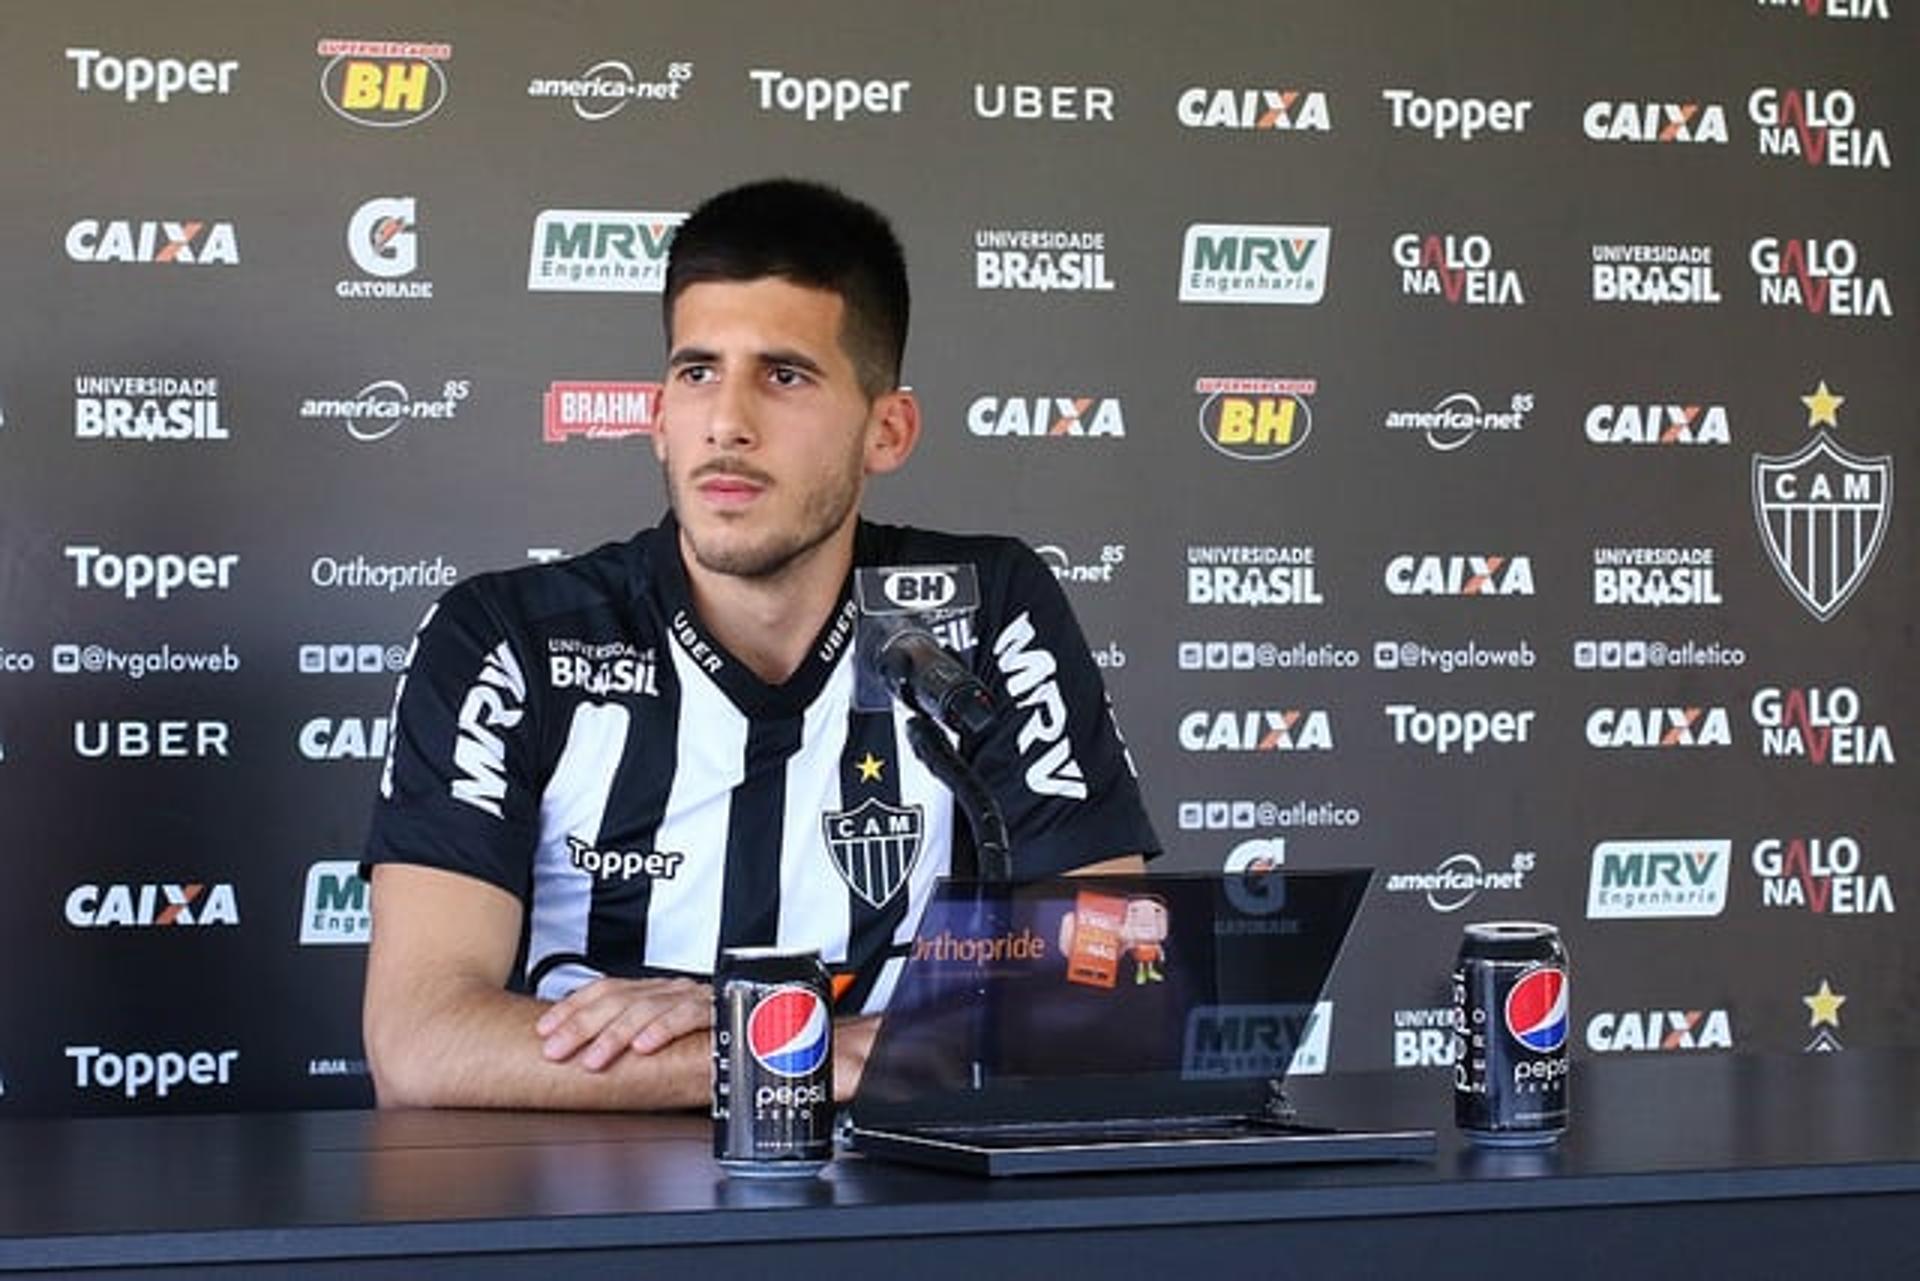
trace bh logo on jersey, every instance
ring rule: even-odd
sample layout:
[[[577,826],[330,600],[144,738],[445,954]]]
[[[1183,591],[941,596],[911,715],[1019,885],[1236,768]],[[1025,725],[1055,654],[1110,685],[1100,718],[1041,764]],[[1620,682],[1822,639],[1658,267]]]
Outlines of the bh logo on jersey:
[[[1565,1044],[1570,1022],[1566,971],[1558,967],[1544,966],[1529,971],[1519,979],[1509,991],[1504,1004],[1504,1017],[1508,1032],[1519,1044],[1535,1052],[1546,1053],[1556,1051]]]
[[[804,1077],[817,1070],[827,1057],[830,1043],[830,1025],[826,1003],[812,990],[799,986],[782,986],[765,997],[749,1015],[746,1032],[749,1050],[760,1065],[776,1075],[793,1078]]]

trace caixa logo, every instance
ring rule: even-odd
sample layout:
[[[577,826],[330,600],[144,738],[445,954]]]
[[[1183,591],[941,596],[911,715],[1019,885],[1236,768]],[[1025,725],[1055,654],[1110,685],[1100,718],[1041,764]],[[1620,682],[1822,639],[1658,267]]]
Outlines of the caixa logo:
[[[443,106],[449,88],[441,63],[451,58],[452,48],[449,43],[343,39],[330,37],[319,40],[315,50],[320,57],[329,59],[321,72],[320,85],[323,100],[339,116],[358,125],[379,128],[397,128],[417,124],[435,114]]]
[[[131,1101],[150,1091],[162,1100],[180,1086],[210,1087],[231,1085],[233,1068],[240,1054],[236,1049],[150,1052],[146,1051],[117,1052],[93,1045],[65,1046],[65,1055],[75,1063],[74,1089],[101,1089],[122,1094]]]
[[[1730,724],[1726,710],[1720,707],[1619,707],[1602,706],[1592,709],[1586,721],[1586,737],[1590,746],[1599,749],[1650,749],[1727,747],[1731,744]]]
[[[65,920],[74,928],[115,928],[187,926],[233,926],[241,923],[233,884],[219,883],[78,884],[65,899]]]
[[[199,220],[172,221],[83,218],[72,223],[65,238],[65,250],[72,261],[83,263],[127,263],[193,265],[238,265],[239,257],[234,227],[230,222]]]
[[[304,758],[314,761],[365,760],[381,759],[385,756],[390,722],[387,717],[315,717],[303,724],[298,736],[299,751]]]
[[[966,422],[972,435],[987,437],[1014,436],[1030,437],[1125,437],[1126,429],[1121,400],[1111,397],[1072,395],[1014,396],[1004,397],[989,395],[976,398],[969,406]]]

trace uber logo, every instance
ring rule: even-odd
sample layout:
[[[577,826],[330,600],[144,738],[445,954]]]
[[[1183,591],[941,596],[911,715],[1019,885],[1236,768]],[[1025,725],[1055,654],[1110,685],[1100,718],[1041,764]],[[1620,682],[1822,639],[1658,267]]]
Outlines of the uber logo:
[[[973,111],[980,118],[995,119],[1009,116],[1018,120],[1047,120],[1065,122],[1113,121],[1114,89],[1101,86],[1013,84],[976,82],[973,87]]]
[[[83,758],[101,759],[110,756],[123,759],[160,758],[230,757],[230,728],[227,722],[216,720],[166,720],[150,722],[143,720],[116,720],[83,721],[75,720],[73,737],[75,752]]]

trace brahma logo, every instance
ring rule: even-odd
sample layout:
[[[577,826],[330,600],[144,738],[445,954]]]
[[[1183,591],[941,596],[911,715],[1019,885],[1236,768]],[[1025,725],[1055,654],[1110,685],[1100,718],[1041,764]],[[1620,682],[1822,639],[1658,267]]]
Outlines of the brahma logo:
[[[1527,878],[1537,865],[1537,853],[1531,850],[1516,850],[1512,855],[1508,870],[1487,869],[1475,854],[1463,851],[1454,853],[1441,861],[1431,872],[1392,874],[1386,878],[1385,890],[1390,893],[1422,893],[1432,911],[1444,914],[1461,910],[1484,892],[1516,892],[1524,889]]]
[[[1732,841],[1713,839],[1602,841],[1593,848],[1586,915],[1591,919],[1692,918],[1719,916],[1725,908]]]
[[[1808,410],[1808,426],[1817,429],[1814,438],[1790,456],[1753,455],[1751,471],[1754,514],[1761,538],[1773,566],[1796,599],[1819,621],[1828,621],[1846,604],[1872,567],[1889,525],[1893,481],[1892,456],[1861,457],[1844,450],[1826,428],[1837,428],[1837,411],[1846,398],[1832,393],[1823,379],[1813,393],[1800,398]]]
[[[1602,403],[1592,406],[1585,419],[1585,436],[1589,442],[1601,445],[1725,445],[1731,443],[1727,408],[1719,404],[1624,404]]]
[[[817,993],[803,985],[782,985],[763,996],[747,1017],[746,1038],[750,1052],[761,1067],[779,1077],[803,1078],[819,1069],[827,1058],[831,1041],[828,1007]]]
[[[1598,749],[1654,749],[1727,747],[1731,745],[1730,723],[1724,707],[1599,707],[1592,709],[1585,723],[1588,745]]]
[[[471,392],[470,379],[452,379],[444,381],[437,396],[415,398],[404,383],[389,378],[369,383],[347,398],[309,398],[302,401],[298,414],[301,420],[333,424],[343,428],[347,436],[356,442],[371,443],[385,439],[413,422],[450,423]]]
[[[1464,446],[1480,434],[1488,432],[1505,433],[1522,431],[1534,406],[1534,393],[1520,392],[1512,394],[1506,411],[1484,409],[1479,399],[1471,393],[1456,392],[1445,396],[1429,410],[1388,410],[1383,421],[1386,430],[1420,432],[1435,452],[1451,452]]]
[[[562,444],[571,438],[614,439],[651,433],[657,420],[662,384],[648,382],[564,381],[552,383],[543,397],[543,441],[550,444]]]
[[[1385,589],[1394,596],[1445,596],[1464,597],[1533,596],[1535,591],[1531,560],[1529,555],[1423,555],[1403,554],[1389,559],[1384,572]]]
[[[1893,314],[1886,278],[1860,276],[1858,251],[1852,241],[1767,237],[1756,238],[1750,249],[1749,262],[1758,282],[1760,304],[1769,307],[1798,307],[1810,314],[1839,318],[1890,318]]]
[[[208,377],[77,375],[74,380],[74,434],[77,439],[146,441],[227,440],[230,433],[222,423],[218,378]]]
[[[1108,276],[1104,231],[1087,231],[1014,229],[979,229],[975,233],[975,288],[1043,292],[1064,291],[1102,292],[1114,290],[1115,282]]]
[[[231,883],[91,884],[77,885],[65,898],[65,919],[74,928],[110,928],[239,925],[239,916],[234,888]]]
[[[1728,1011],[1722,1007],[1708,1010],[1601,1011],[1591,1016],[1586,1031],[1587,1048],[1596,1053],[1721,1049],[1733,1049],[1733,1039]]]
[[[1401,292],[1407,296],[1439,298],[1451,305],[1490,306],[1520,306],[1526,301],[1518,270],[1496,266],[1490,238],[1477,233],[1464,235],[1408,232],[1397,235],[1392,243],[1392,260],[1401,270]]]
[[[604,59],[589,66],[575,79],[534,79],[529,82],[528,97],[566,100],[578,118],[590,122],[606,120],[620,113],[635,102],[677,102],[693,75],[693,64],[678,60],[667,64],[663,78],[645,81],[638,76],[632,64],[622,59]]]
[[[1187,549],[1187,600],[1189,605],[1221,605],[1259,607],[1325,604],[1318,586],[1313,546],[1191,545]]]
[[[1762,687],[1752,697],[1750,709],[1755,725],[1760,728],[1762,757],[1799,759],[1815,766],[1895,765],[1896,759],[1887,725],[1861,723],[1861,699],[1853,688],[1843,685],[1830,688]]]
[[[1754,89],[1748,100],[1748,115],[1757,128],[1757,150],[1762,157],[1798,158],[1811,167],[1891,169],[1890,151],[1882,129],[1857,127],[1858,111],[1853,94],[1845,89],[1781,89],[1765,86]]]
[[[1583,130],[1589,139],[1597,142],[1726,144],[1729,140],[1724,106],[1717,104],[1614,101],[1590,102],[1583,116]]]
[[[1175,105],[1179,123],[1189,128],[1215,128],[1286,132],[1301,131],[1328,132],[1332,129],[1327,94],[1323,91],[1292,88],[1264,88],[1244,89],[1192,87],[1181,92]]]
[[[1007,693],[1017,706],[1030,713],[1016,734],[1016,749],[1022,758],[1030,758],[1024,775],[1027,788],[1036,795],[1051,795],[1082,801],[1089,796],[1083,769],[1075,757],[1068,731],[1067,709],[1056,679],[1057,663],[1050,651],[1031,647],[1037,636],[1028,611],[1023,611],[1010,622],[992,645],[998,667],[1007,679]]]
[[[1825,838],[1766,838],[1756,843],[1751,853],[1751,866],[1760,883],[1762,906],[1798,909],[1821,915],[1858,915],[1895,912],[1895,901],[1886,872],[1863,873],[1861,844],[1853,836],[1842,835]]]
[[[65,251],[71,260],[82,263],[130,263],[210,266],[234,266],[240,262],[234,225],[228,222],[201,220],[180,221],[83,218],[72,223],[65,237]]]
[[[1678,606],[1711,607],[1724,604],[1717,586],[1714,549],[1710,547],[1598,547],[1593,550],[1593,601],[1595,605],[1657,608]]]
[[[621,292],[662,293],[668,256],[674,233],[687,216],[684,212],[633,212],[550,208],[538,214],[532,236],[527,286],[530,291]]]
[[[1330,251],[1331,229],[1327,226],[1192,224],[1185,231],[1178,297],[1181,302],[1300,305],[1318,304],[1324,296]]]
[[[417,202],[412,196],[384,196],[371,199],[360,205],[347,221],[346,246],[355,265],[374,280],[340,280],[334,288],[338,298],[401,299],[432,299],[434,282],[427,280],[401,280],[419,267]]]
[[[1591,298],[1597,302],[1657,305],[1715,305],[1723,300],[1716,281],[1711,245],[1595,244],[1591,246]]]
[[[1177,730],[1181,749],[1190,752],[1285,753],[1300,751],[1332,751],[1335,745],[1330,713],[1323,709],[1291,709],[1287,710],[1214,711],[1194,710],[1182,717]]]
[[[452,58],[451,43],[429,42],[345,39],[329,37],[318,40],[316,53],[329,60],[322,69],[320,84],[322,96],[328,107],[345,120],[367,127],[396,128],[414,125],[434,115],[444,104],[448,90],[447,75],[440,64]]]
[[[1315,379],[1204,376],[1195,381],[1194,392],[1205,397],[1198,411],[1198,423],[1203,439],[1218,452],[1239,460],[1266,461],[1287,456],[1303,446],[1312,430],[1312,413],[1306,398],[1318,391]]]
[[[364,944],[370,941],[371,925],[368,882],[359,874],[359,864],[353,860],[324,860],[310,864],[306,875],[298,941],[302,946]]]
[[[971,434],[984,437],[1125,437],[1125,421],[1121,400],[1113,397],[1072,395],[1047,395],[1027,397],[986,395],[976,398],[968,407],[967,422]]]

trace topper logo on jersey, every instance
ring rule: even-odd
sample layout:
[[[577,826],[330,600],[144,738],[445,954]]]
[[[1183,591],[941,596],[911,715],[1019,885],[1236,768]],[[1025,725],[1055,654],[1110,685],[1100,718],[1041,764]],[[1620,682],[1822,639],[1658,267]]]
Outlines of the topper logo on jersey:
[[[1714,549],[1707,547],[1596,547],[1593,551],[1593,601],[1595,605],[1661,608],[1675,606],[1709,607],[1724,604],[1717,586]]]
[[[240,263],[235,230],[230,222],[198,220],[189,221],[108,219],[83,218],[72,223],[65,237],[65,251],[71,260],[82,263],[141,263],[232,266]]]
[[[347,398],[306,398],[301,403],[298,416],[303,420],[338,423],[352,440],[364,443],[379,442],[411,422],[450,422],[471,392],[470,379],[451,379],[443,382],[437,397],[414,397],[405,384],[388,378],[371,382]]]
[[[748,1016],[746,1034],[748,1048],[760,1066],[778,1076],[790,1078],[804,1077],[818,1070],[826,1061],[830,1042],[829,1010],[818,994],[805,986],[782,985],[764,996]]]
[[[1586,1031],[1587,1048],[1596,1053],[1734,1048],[1728,1011],[1722,1007],[1709,1010],[1602,1011],[1591,1016]]]
[[[297,743],[301,756],[311,761],[370,760],[385,757],[390,726],[390,718],[336,717],[315,717],[306,722],[298,733]]]
[[[75,64],[75,90],[84,93],[96,90],[121,94],[127,103],[137,103],[150,94],[156,104],[166,105],[175,94],[184,91],[195,96],[226,96],[232,92],[232,76],[240,64],[235,60],[195,59],[188,63],[173,57],[118,56],[104,53],[98,48],[66,48],[65,57]]]
[[[218,378],[208,377],[188,378],[157,376],[77,375],[74,380],[74,437],[120,441],[228,440],[228,429],[222,424]]]
[[[1192,752],[1288,753],[1298,751],[1332,751],[1335,747],[1330,713],[1323,709],[1291,709],[1287,710],[1216,711],[1194,710],[1183,716],[1177,729],[1181,749]]]
[[[1240,460],[1265,461],[1287,456],[1303,446],[1312,430],[1312,413],[1306,398],[1318,391],[1316,379],[1204,376],[1195,380],[1194,391],[1205,397],[1197,413],[1201,435],[1216,451]]]
[[[1846,604],[1872,567],[1889,525],[1893,478],[1891,456],[1861,457],[1844,450],[1826,428],[1837,428],[1837,411],[1846,398],[1833,393],[1822,380],[1814,392],[1800,398],[1808,410],[1808,427],[1817,429],[1814,438],[1788,456],[1753,455],[1751,470],[1755,520],[1772,565],[1798,601],[1819,621],[1828,621]]]
[[[409,127],[433,116],[444,104],[448,91],[447,75],[440,64],[453,56],[451,43],[345,39],[328,37],[317,41],[316,54],[329,60],[322,70],[320,84],[323,100],[337,115],[358,125],[381,128]]]
[[[65,898],[65,919],[73,928],[112,928],[237,925],[240,921],[232,883],[207,883],[115,884],[101,885],[88,883],[75,886]]]
[[[1818,914],[1846,915],[1892,913],[1897,909],[1886,873],[1861,873],[1862,851],[1857,838],[1844,835],[1827,838],[1767,838],[1756,843],[1751,853],[1751,867],[1760,881],[1762,906],[1796,908]]]
[[[981,119],[1010,118],[1023,121],[1085,122],[1113,122],[1116,91],[1109,87],[1093,85],[1053,85],[992,83],[977,82],[973,85],[972,102],[974,114]]]
[[[1401,292],[1407,296],[1440,298],[1451,305],[1490,306],[1519,306],[1526,301],[1518,270],[1494,266],[1494,250],[1488,237],[1476,233],[1463,235],[1407,232],[1396,236],[1392,244],[1392,260],[1401,270]]]
[[[654,850],[600,850],[572,834],[567,834],[568,862],[576,870],[597,881],[626,883],[639,876],[648,881],[674,879],[686,859],[685,853]]]
[[[1570,1025],[1568,986],[1565,971],[1558,966],[1542,966],[1526,972],[1509,990],[1502,1010],[1507,1032],[1524,1047],[1539,1053],[1555,1052],[1565,1043]]]
[[[1300,305],[1318,304],[1324,296],[1330,251],[1331,228],[1326,226],[1211,224],[1192,224],[1185,231],[1178,298],[1180,302]]]
[[[1463,597],[1534,596],[1535,588],[1530,555],[1423,555],[1403,554],[1390,558],[1384,570],[1384,584],[1389,594],[1397,596],[1452,596]]]
[[[1485,410],[1476,396],[1466,392],[1456,392],[1445,396],[1429,410],[1388,410],[1382,423],[1387,430],[1420,432],[1435,452],[1450,452],[1462,447],[1483,432],[1517,432],[1525,428],[1527,416],[1533,411],[1535,398],[1532,392],[1513,393],[1507,411]]]
[[[1430,98],[1405,88],[1382,89],[1382,97],[1389,107],[1391,127],[1397,130],[1409,129],[1427,134],[1435,140],[1473,141],[1476,135],[1483,132],[1505,134],[1525,132],[1527,117],[1534,105],[1531,100],[1516,100],[1442,97]]]
[[[618,292],[660,293],[664,287],[668,252],[677,229],[687,216],[684,212],[639,212],[549,208],[538,213],[532,235],[527,288],[531,291]]]
[[[1591,246],[1591,298],[1597,302],[1659,305],[1715,305],[1723,300],[1715,279],[1712,246],[1700,245],[1620,244],[1595,244]]]
[[[117,591],[130,601],[150,592],[159,601],[182,589],[197,591],[229,591],[232,572],[239,558],[239,554],[110,553],[93,545],[66,545],[62,554],[75,562],[75,585],[76,589]]]
[[[649,382],[564,381],[552,383],[543,397],[543,441],[558,445],[574,437],[589,439],[614,439],[651,433],[657,420],[662,384]]]
[[[1290,88],[1243,89],[1192,87],[1182,91],[1176,102],[1176,115],[1181,124],[1189,128],[1219,128],[1284,132],[1299,131],[1328,132],[1332,128],[1328,100],[1325,91]]]
[[[1056,678],[1058,664],[1051,652],[1034,644],[1038,636],[1029,612],[1024,610],[1007,624],[992,646],[998,668],[1007,678],[1007,693],[1019,707],[1030,713],[1017,732],[1016,749],[1028,762],[1024,777],[1027,788],[1037,795],[1052,795],[1081,801],[1089,797],[1083,768],[1075,757],[1068,733],[1067,708]]]
[[[848,78],[796,77],[777,69],[752,69],[747,73],[757,89],[758,110],[800,114],[807,123],[815,123],[826,117],[838,124],[855,115],[900,115],[904,110],[904,97],[911,87],[911,80],[856,80]]]
[[[499,732],[517,727],[525,715],[527,683],[509,642],[503,640],[487,655],[476,680],[462,700],[452,761],[459,774],[450,783],[450,795],[496,818],[502,818],[506,787],[506,745]]]
[[[1395,873],[1386,878],[1385,890],[1392,893],[1418,893],[1424,895],[1430,908],[1437,913],[1450,913],[1464,908],[1483,892],[1515,892],[1524,890],[1526,880],[1537,864],[1537,851],[1515,850],[1507,871],[1486,868],[1475,854],[1465,851],[1457,852],[1442,860],[1431,872]]]
[[[1314,548],[1305,546],[1192,545],[1187,548],[1187,602],[1191,605],[1226,605],[1259,607],[1325,604],[1317,585]]]
[[[1613,101],[1602,100],[1590,103],[1583,114],[1583,130],[1590,140],[1604,142],[1647,143],[1712,143],[1724,145],[1729,141],[1724,106],[1715,104]]]
[[[1590,746],[1600,749],[1652,749],[1725,747],[1731,745],[1730,721],[1724,707],[1617,707],[1601,706],[1593,708],[1586,721],[1586,737]]]
[[[416,198],[409,196],[382,196],[363,202],[351,216],[347,225],[346,246],[355,265],[373,280],[340,280],[334,290],[340,298],[432,299],[433,281],[397,279],[412,274],[418,267],[418,227]]]
[[[1695,918],[1720,915],[1725,908],[1732,841],[1713,839],[1602,841],[1593,848],[1586,915],[1591,919]]]
[[[1842,318],[1889,318],[1893,315],[1886,278],[1859,276],[1859,253],[1851,240],[1788,239],[1766,236],[1753,241],[1748,260],[1757,279],[1761,306],[1801,308],[1810,314]]]
[[[1755,0],[1760,6],[1781,9],[1795,9],[1812,18],[1889,21],[1888,0]]]
[[[683,89],[693,78],[693,64],[678,60],[667,64],[665,78],[643,81],[629,62],[621,59],[606,59],[590,65],[575,79],[532,79],[527,91],[529,97],[561,99],[569,102],[576,116],[583,121],[596,122],[610,118],[637,101],[679,101]]]
[[[1860,696],[1852,687],[1842,685],[1830,688],[1762,687],[1754,693],[1749,707],[1755,724],[1760,728],[1762,757],[1800,759],[1812,765],[1854,766],[1895,764],[1896,760],[1888,726],[1884,724],[1863,724]]]
[[[1117,397],[1061,395],[1023,397],[986,395],[972,400],[967,413],[968,428],[975,436],[990,437],[1016,436],[1029,437],[1124,437],[1126,433],[1123,406]]]
[[[1585,420],[1585,436],[1591,443],[1605,445],[1726,445],[1731,442],[1726,406],[1718,404],[1621,404],[1601,403],[1592,407]]]
[[[885,905],[906,883],[923,847],[924,813],[920,805],[896,806],[870,796],[852,809],[822,814],[821,826],[833,865],[852,890],[875,909]]]
[[[1104,231],[979,229],[975,233],[975,288],[1021,290],[1032,292],[1072,291],[1103,292],[1116,288],[1108,274]]]
[[[1758,128],[1757,141],[1759,155],[1800,159],[1811,167],[1891,169],[1890,152],[1882,129],[1856,127],[1857,107],[1853,94],[1845,89],[1780,89],[1762,86],[1754,89],[1748,100],[1748,116]]]

